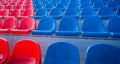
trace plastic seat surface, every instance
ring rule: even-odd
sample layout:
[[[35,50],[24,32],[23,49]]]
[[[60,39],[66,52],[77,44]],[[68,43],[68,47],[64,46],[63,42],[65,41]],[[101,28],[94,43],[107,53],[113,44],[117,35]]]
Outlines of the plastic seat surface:
[[[36,30],[32,30],[32,34],[36,35],[35,34],[37,35],[44,34],[48,35],[53,34],[53,33],[56,29],[56,24],[55,20],[51,17],[44,17],[46,18],[42,18],[40,21],[38,26]]]
[[[98,14],[101,18],[109,18],[113,16],[114,16],[114,10],[113,12],[112,8],[108,7],[102,7],[104,8],[100,8]]]
[[[113,8],[111,9],[115,9],[119,8],[119,2],[109,2],[107,6],[108,7]]]
[[[82,36],[95,37],[107,37],[108,35],[108,33],[104,30],[104,26],[102,20],[95,16],[92,16],[87,18],[83,21],[82,26]]]
[[[85,59],[85,64],[120,64],[120,60],[119,62],[120,58],[120,54],[119,56],[120,52],[120,48],[113,46],[115,45],[105,44],[95,44],[97,45],[92,45],[89,47],[88,48],[86,52]]]
[[[45,9],[39,9],[38,11],[37,9],[35,16],[31,16],[34,18],[39,18],[43,17],[47,15],[47,10]]]
[[[0,38],[0,64],[2,64],[7,61],[10,57],[10,50],[9,45],[7,40],[3,38]]]
[[[78,22],[75,18],[71,17],[65,17],[62,19],[61,20],[59,24],[58,29],[55,33],[56,35],[67,36],[78,36],[79,35],[79,31]]]
[[[24,10],[24,11],[22,16],[26,16],[31,17],[29,16],[34,16],[34,11],[31,9],[28,9]]]
[[[18,17],[21,16],[21,10],[17,9],[13,10],[12,9],[10,16]]]
[[[69,43],[65,42],[58,42],[54,43],[50,45],[49,46],[47,49],[45,57],[44,64],[80,64],[80,57],[79,59],[80,56],[79,55],[78,48],[75,46]]]
[[[92,8],[85,8],[83,9],[82,10],[80,16],[82,18],[84,18],[92,16],[96,16],[96,11]]]
[[[0,29],[0,33],[10,33],[11,28],[12,29],[14,29],[18,28],[18,22],[16,18],[7,18],[6,20],[5,18],[2,28]]]
[[[55,18],[61,18],[62,16],[62,10],[58,8],[54,8],[56,9],[52,9],[50,13],[50,17],[51,16]]]
[[[66,16],[74,17],[78,18],[79,14],[79,13],[78,9],[77,9],[70,8],[66,10],[65,15]]]
[[[93,8],[96,9],[103,8],[104,7],[104,3],[100,2],[96,2],[93,4]]]
[[[1,9],[0,12],[0,17],[3,18],[8,16],[9,14],[9,10]]]
[[[36,27],[36,23],[35,19],[27,17],[28,18],[24,18],[21,20],[20,27],[19,25],[18,29],[12,29],[9,31],[13,34],[28,34],[32,31],[30,30],[34,30]]]
[[[120,18],[118,16],[114,16],[116,17],[113,17],[108,20],[107,29],[109,33],[112,37],[120,37],[120,28],[119,30],[120,24]]]
[[[40,45],[35,41],[26,39],[24,40],[20,40],[16,42],[14,46],[12,51],[12,55],[10,59],[6,64],[32,64],[30,63],[35,64],[41,64],[41,56]]]

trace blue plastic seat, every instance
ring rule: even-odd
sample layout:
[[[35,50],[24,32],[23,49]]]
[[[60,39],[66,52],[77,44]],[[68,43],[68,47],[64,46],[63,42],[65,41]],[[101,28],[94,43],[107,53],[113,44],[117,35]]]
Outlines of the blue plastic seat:
[[[80,16],[81,18],[85,18],[91,16],[96,16],[96,11],[92,8],[85,8],[83,9],[82,10]]]
[[[71,0],[71,2],[79,2],[79,0]]]
[[[51,3],[55,5],[59,3],[60,3],[61,0],[50,0],[53,2]]]
[[[79,56],[80,58],[78,48],[74,45],[67,42],[55,42],[57,43],[53,43],[50,45],[49,46],[47,49],[44,62],[43,64],[80,64],[80,60]]]
[[[108,7],[112,7],[110,8],[115,9],[119,8],[119,2],[109,2],[107,6]]]
[[[109,33],[112,37],[120,37],[120,28],[119,30],[120,24],[120,17],[116,16],[114,17],[113,17],[108,20],[107,29]]]
[[[78,25],[79,27],[78,23],[77,19],[76,19],[72,17],[65,17],[60,21],[58,29],[55,33],[56,35],[65,36],[78,36],[79,34],[79,29]]]
[[[41,4],[36,4],[34,7],[35,10],[41,9],[43,5]]]
[[[32,30],[31,34],[32,33],[34,35],[41,35],[46,34],[44,35],[49,35],[53,34],[56,29],[56,24],[55,20],[51,17],[44,17],[46,18],[42,18],[40,21],[36,30]]]
[[[113,16],[114,16],[114,10],[113,12],[112,8],[108,7],[102,7],[104,8],[100,8],[98,13],[99,17],[104,18],[109,18]]]
[[[118,8],[117,11],[117,15],[120,16],[120,8]]]
[[[78,2],[73,2],[69,4],[68,8],[79,8],[79,6]]]
[[[48,10],[50,10],[54,8],[54,5],[52,4],[48,4],[44,7]]]
[[[80,2],[80,7],[81,9],[86,8],[90,8],[91,6],[92,5],[88,2],[82,2],[81,4]]]
[[[42,8],[43,9],[38,9],[36,12],[35,16],[31,16],[34,18],[39,18],[43,17],[47,15],[47,10]]]
[[[79,10],[75,8],[70,8],[66,10],[65,15],[65,16],[69,16],[78,18],[79,14]]]
[[[61,8],[59,9],[65,10],[66,8],[66,4],[62,3],[64,4],[59,3],[61,4],[57,4],[56,8]]]
[[[55,8],[50,11],[50,16],[51,16],[55,18],[61,18],[62,16],[62,10],[58,8]]]
[[[109,35],[107,34],[109,33],[105,32],[104,27],[102,20],[95,16],[92,16],[87,18],[83,21],[82,28],[82,36],[93,37],[107,37]]]
[[[93,7],[94,9],[98,9],[104,7],[104,4],[101,2],[95,2],[94,4],[93,2]]]
[[[117,47],[113,45],[107,44],[96,44],[89,46],[86,52],[85,59],[85,64],[120,64],[120,48]]]

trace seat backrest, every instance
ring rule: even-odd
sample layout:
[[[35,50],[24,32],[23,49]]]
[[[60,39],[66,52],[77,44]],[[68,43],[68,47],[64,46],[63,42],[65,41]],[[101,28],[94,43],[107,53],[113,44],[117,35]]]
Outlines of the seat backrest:
[[[45,9],[38,9],[36,12],[36,16],[45,16],[47,14],[47,10]]]
[[[97,31],[98,32],[105,31],[104,28],[103,22],[102,21],[99,17],[93,16],[87,18],[83,21],[82,26],[82,31],[94,31],[92,32]]]
[[[24,9],[23,16],[33,16],[34,15],[34,11],[31,9],[26,9],[25,11]]]
[[[13,29],[18,27],[18,22],[16,18],[7,18],[6,20],[5,18],[2,28],[5,29]]]
[[[58,42],[54,43],[50,45],[49,46],[47,49],[45,58],[44,63],[45,64],[80,64],[80,60],[79,56],[80,58],[79,54],[78,49],[76,46],[66,42]]]
[[[2,17],[7,16],[9,15],[9,10],[7,10],[1,9],[0,12],[0,16],[4,16]]]
[[[27,17],[25,19],[24,17],[21,21],[19,29],[21,29],[32,30],[36,28],[36,23],[35,19]]]
[[[112,8],[108,7],[102,7],[101,9],[100,7],[98,14],[101,15],[114,15],[114,10],[113,12]]]
[[[120,62],[120,48],[114,46],[109,44],[95,44],[97,45],[92,45],[89,47],[88,48],[86,52],[85,60],[85,64],[119,64]]]
[[[40,45],[38,44],[39,43],[33,40],[25,39],[26,40],[21,40],[16,42],[13,48],[12,53],[12,58],[16,58],[18,56],[26,57],[30,57],[35,58],[36,62],[36,64],[41,64],[41,54]]]
[[[65,17],[60,21],[59,25],[58,30],[63,31],[76,31],[77,29],[77,32],[79,28],[78,27],[78,22],[75,18],[71,17]]]
[[[46,18],[42,18],[39,23],[37,30],[55,30],[56,26],[56,24],[55,20],[51,17],[44,17]]]
[[[21,14],[21,10],[20,9],[16,9],[10,12],[12,13],[9,15],[14,16],[20,16]]]
[[[120,29],[117,27],[120,27],[120,19],[117,15],[116,17],[113,17],[108,20],[107,26],[107,30],[110,32],[115,32],[120,33]]]
[[[4,64],[2,63],[6,61],[10,58],[10,50],[9,45],[7,40],[3,38],[0,38],[0,64]]]

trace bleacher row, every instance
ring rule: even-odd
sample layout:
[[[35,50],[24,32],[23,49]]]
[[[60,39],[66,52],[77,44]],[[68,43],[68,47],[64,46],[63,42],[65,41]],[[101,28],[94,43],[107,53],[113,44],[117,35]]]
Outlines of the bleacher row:
[[[46,53],[43,63],[42,62],[41,49],[40,44],[37,44],[39,43],[33,40],[29,39],[20,40],[15,43],[13,48],[12,50],[12,54],[10,54],[10,50],[8,41],[6,39],[2,38],[0,38],[0,64],[29,64],[80,64],[80,55],[78,49],[75,45],[71,44],[68,42],[57,42],[51,43],[48,47],[46,51]],[[120,48],[117,47],[113,45],[107,44],[93,44],[91,45],[90,45],[86,51],[85,58],[85,64],[115,64],[113,63],[117,64],[120,64]]]
[[[33,0],[34,9],[35,11],[35,15],[31,17],[36,18],[40,18],[44,16],[51,16],[55,18],[60,19],[67,16],[70,16],[78,18],[85,18],[91,16],[99,16],[101,18],[109,18],[113,16],[120,16],[120,1],[118,0]]]
[[[106,27],[107,29],[105,30],[103,22],[100,18],[95,16],[92,16],[87,18],[83,21],[82,25],[82,29],[81,29],[82,31],[80,32],[79,24],[77,19],[72,17],[66,17],[60,20],[60,22],[57,28],[56,25],[56,20],[54,18],[50,17],[46,17],[42,18],[39,22],[34,20],[33,18],[25,17],[18,21],[17,18],[7,18],[2,21],[1,19],[0,24],[0,33],[3,34],[26,34],[30,35],[28,34],[37,35],[53,35],[54,33],[59,36],[80,36],[78,35],[82,34],[82,36],[93,37],[106,37],[110,36],[115,37],[120,37],[120,31],[118,27],[120,27],[120,18],[116,16],[117,17],[113,17],[111,18],[107,21],[107,25]],[[38,26],[36,23],[38,22]]]

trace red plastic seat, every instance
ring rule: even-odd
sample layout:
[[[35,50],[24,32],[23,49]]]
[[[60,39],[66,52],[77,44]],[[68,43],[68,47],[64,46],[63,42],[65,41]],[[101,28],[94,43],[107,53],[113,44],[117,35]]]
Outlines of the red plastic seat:
[[[10,33],[11,32],[13,34],[28,34],[32,31],[30,30],[34,30],[36,27],[36,23],[35,19],[27,17],[25,19],[24,17],[21,21],[21,23],[18,29],[11,29]]]
[[[23,9],[23,5],[22,5],[18,4],[20,5],[15,6],[15,9]]]
[[[13,11],[12,9],[10,16],[19,17],[21,14],[21,10],[19,9],[14,9]]]
[[[6,63],[4,64],[41,64],[41,53],[40,46],[37,42],[32,40],[26,40],[28,39],[24,40],[21,40],[17,42],[16,43],[13,48],[12,53],[12,55],[9,61]]]
[[[0,12],[0,17],[3,18],[8,16],[9,14],[9,10],[5,9],[1,9]]]
[[[14,29],[18,27],[18,23],[16,18],[7,18],[6,20],[5,18],[2,28],[0,29],[0,33],[9,33],[10,31],[10,29]]]
[[[10,57],[10,52],[9,45],[6,39],[2,38],[0,38],[0,64],[2,64],[7,61]]]
[[[25,4],[24,9],[33,9],[33,5],[26,5]]]
[[[27,9],[23,11],[23,16],[33,16],[34,15],[34,11],[31,9]]]

